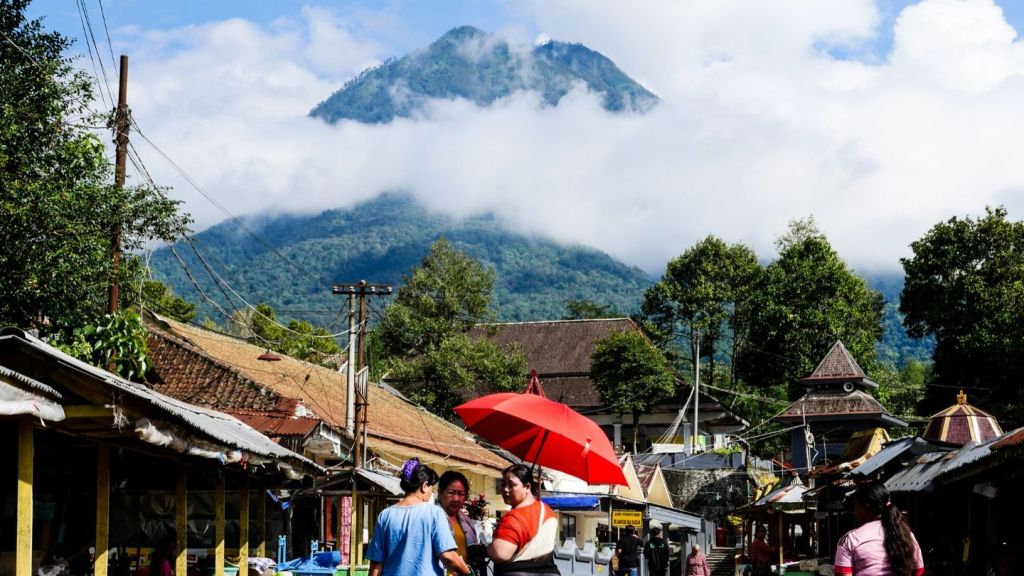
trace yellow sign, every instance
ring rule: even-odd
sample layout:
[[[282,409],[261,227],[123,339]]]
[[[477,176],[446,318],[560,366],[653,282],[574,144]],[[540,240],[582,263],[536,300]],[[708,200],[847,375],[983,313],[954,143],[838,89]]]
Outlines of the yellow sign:
[[[613,510],[612,513],[611,525],[615,528],[622,528],[630,525],[639,528],[643,523],[642,511],[626,510]]]

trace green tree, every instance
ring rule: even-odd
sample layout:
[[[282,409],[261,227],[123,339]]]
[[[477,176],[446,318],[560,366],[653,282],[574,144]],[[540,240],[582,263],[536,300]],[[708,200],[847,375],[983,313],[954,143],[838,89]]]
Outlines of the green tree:
[[[882,321],[883,298],[848,268],[814,224],[813,219],[792,222],[786,234],[778,239],[779,258],[766,267],[746,306],[746,318],[749,323],[749,339],[738,357],[737,368],[739,375],[747,384],[760,388],[787,385],[792,399],[804,392],[797,384],[799,379],[808,375],[836,341],[840,340],[866,371],[874,367],[875,347],[883,332]]]
[[[126,309],[98,318],[96,323],[75,330],[73,340],[68,344],[60,346],[68,353],[98,367],[102,367],[127,379],[135,381],[142,381],[150,366],[148,356],[147,332],[138,313],[133,310]]]
[[[121,284],[133,283],[141,269],[129,254],[153,238],[171,241],[186,230],[188,217],[178,213],[178,203],[167,198],[163,190],[146,187],[129,187],[118,191],[111,185],[113,172],[100,141],[87,127],[105,122],[106,118],[91,112],[90,78],[74,69],[70,60],[62,56],[70,42],[57,33],[43,31],[40,22],[25,19],[26,0],[0,0],[0,30],[5,36],[0,43],[0,236],[6,244],[0,255],[0,322],[38,330],[68,342],[76,328],[98,323],[105,310],[107,289],[114,277],[111,256],[113,248],[111,230],[121,227],[123,251],[128,255],[119,273]]]
[[[144,305],[153,309],[160,314],[182,322],[190,322],[195,318],[196,310],[195,305],[174,294],[173,290],[158,280],[145,280],[142,286],[142,297]]]
[[[334,336],[324,328],[314,326],[306,321],[292,320],[285,326],[278,322],[275,310],[267,303],[260,303],[252,313],[237,316],[238,321],[246,322],[246,339],[257,346],[264,346],[274,351],[302,360],[327,366],[335,366],[335,356],[340,352],[340,348]]]
[[[878,399],[889,412],[899,417],[908,418],[914,418],[920,416],[919,405],[924,397],[929,376],[930,367],[916,360],[910,360],[903,368],[898,370],[895,366],[888,362],[880,364],[871,374],[872,378],[879,386],[877,393]]]
[[[929,388],[925,406],[930,411],[952,404],[957,386],[969,391],[972,399],[1004,420],[1004,425],[1021,423],[1020,413],[1024,405],[1024,392],[1019,385],[1019,376],[1024,368],[1024,222],[1009,222],[1005,208],[987,208],[984,218],[952,218],[936,225],[920,239],[912,243],[913,257],[901,259],[906,276],[900,306],[908,333],[913,337],[935,336],[934,368],[935,386]]]
[[[691,371],[696,371],[698,361],[708,359],[710,372],[705,378],[714,382],[716,361],[721,356],[727,357],[731,368],[736,350],[744,344],[746,337],[746,323],[743,316],[744,305],[761,272],[761,267],[751,248],[741,244],[729,244],[713,236],[709,236],[669,262],[665,272],[659,282],[646,291],[643,307],[644,316],[650,320],[665,342],[680,345],[688,354]],[[730,369],[729,381],[735,383],[735,372]]]
[[[644,335],[634,331],[616,331],[597,341],[592,357],[591,374],[599,391],[602,403],[607,408],[618,413],[631,414],[633,418],[633,451],[636,453],[640,415],[649,411],[657,401],[674,393],[675,380],[666,357]]]
[[[491,321],[495,315],[488,306],[494,283],[494,273],[469,256],[455,249],[443,238],[436,241],[420,265],[404,278],[372,339],[380,347],[377,353],[389,378],[413,400],[422,404],[443,417],[454,418],[452,408],[479,387],[489,391],[517,389],[525,384],[526,358],[516,349],[501,350],[485,339],[473,339],[467,332],[478,324]]]

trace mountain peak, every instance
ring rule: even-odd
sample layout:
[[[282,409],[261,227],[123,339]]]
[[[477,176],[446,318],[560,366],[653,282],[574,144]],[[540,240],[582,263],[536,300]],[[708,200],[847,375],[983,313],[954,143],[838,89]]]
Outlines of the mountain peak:
[[[545,105],[557,106],[562,97],[580,81],[592,91],[602,94],[603,106],[610,111],[646,112],[657,103],[657,97],[627,76],[607,57],[583,45],[552,41],[534,47],[512,48],[508,42],[491,33],[467,25],[453,28],[427,47],[362,72],[313,109],[309,115],[331,123],[346,119],[367,123],[386,123],[397,117],[410,117],[429,100],[463,98],[483,107],[517,92],[530,91],[541,93]]]

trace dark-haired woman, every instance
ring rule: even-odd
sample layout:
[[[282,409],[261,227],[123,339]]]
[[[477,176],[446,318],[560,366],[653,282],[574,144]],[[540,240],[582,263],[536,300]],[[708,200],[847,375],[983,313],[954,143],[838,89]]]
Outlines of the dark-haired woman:
[[[920,576],[925,572],[920,548],[901,511],[891,503],[889,490],[880,482],[860,485],[854,495],[854,515],[861,525],[845,534],[839,541],[836,552],[834,573],[838,575],[875,576]]]
[[[452,533],[457,545],[457,552],[465,561],[469,561],[468,547],[478,544],[478,536],[472,522],[463,509],[469,492],[469,482],[465,475],[457,471],[449,470],[441,475],[438,485],[438,503],[445,512],[451,527]]]
[[[494,562],[494,572],[496,576],[559,575],[553,556],[558,530],[558,523],[554,511],[539,499],[537,486],[530,468],[520,463],[504,469],[502,480],[502,499],[513,508],[504,514],[494,532],[492,541],[488,548],[488,554]]]
[[[472,572],[458,554],[445,513],[439,507],[432,504],[433,487],[438,481],[438,476],[434,470],[419,463],[417,458],[404,463],[400,483],[405,495],[398,503],[385,509],[377,518],[373,537],[368,548],[367,557],[370,561],[369,576],[416,576],[433,574],[437,576],[444,576],[444,567],[457,574],[468,576]]]

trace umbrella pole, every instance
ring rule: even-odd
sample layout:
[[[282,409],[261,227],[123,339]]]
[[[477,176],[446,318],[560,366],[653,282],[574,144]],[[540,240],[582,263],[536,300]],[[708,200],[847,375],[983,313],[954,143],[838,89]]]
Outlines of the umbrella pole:
[[[532,460],[531,474],[533,474],[533,471],[537,469],[537,460],[542,452],[543,446],[550,431],[550,430],[545,429],[537,450]]]

